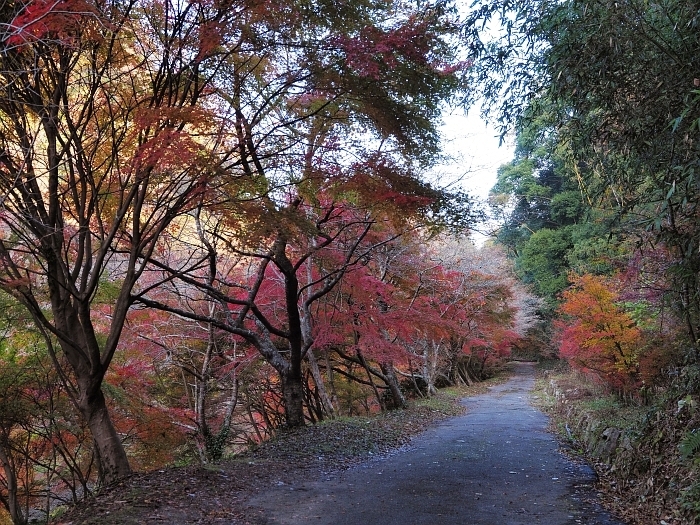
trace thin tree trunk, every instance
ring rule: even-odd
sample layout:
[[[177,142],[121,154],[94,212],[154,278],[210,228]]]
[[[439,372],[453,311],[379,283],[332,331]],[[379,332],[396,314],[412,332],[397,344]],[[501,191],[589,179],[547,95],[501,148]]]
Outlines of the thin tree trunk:
[[[406,400],[402,392],[392,363],[390,361],[385,363],[380,363],[380,367],[385,377],[392,396],[393,404],[395,408],[405,408],[407,404]]]
[[[258,439],[258,442],[262,442],[264,439],[262,433],[261,434],[257,421],[256,423],[249,401],[246,405],[246,411],[249,417],[249,420],[254,431]],[[268,421],[264,416],[262,417],[266,420],[266,424],[270,427],[269,419]]]
[[[200,453],[200,458],[206,462],[211,456],[210,446],[212,442],[212,435],[207,421],[206,410],[210,377],[210,366],[212,353],[214,348],[213,333],[213,328],[210,324],[208,332],[208,341],[200,371],[200,377],[195,377],[196,390],[195,407],[195,415],[199,431],[203,439],[204,451]]]
[[[432,396],[436,394],[437,390],[435,386],[435,377],[437,373],[437,363],[439,355],[439,352],[442,342],[437,343],[433,342],[428,344],[426,349],[427,355],[427,371],[428,375],[427,386],[428,395]]]
[[[223,422],[222,427],[230,429],[232,422],[233,415],[235,408],[237,405],[239,390],[239,381],[238,377],[234,377],[232,391],[228,401],[226,410]]]
[[[326,369],[327,375],[329,379],[331,390],[331,403],[333,407],[339,406],[338,397],[335,385],[333,369],[329,355],[327,349],[324,353]]]
[[[430,344],[427,340],[423,346],[423,368],[422,372],[423,378],[426,384],[426,391],[428,396],[435,394],[434,380],[433,376],[434,372],[434,367],[432,363],[432,360]]]
[[[14,525],[25,525],[27,521],[26,517],[23,515],[22,510],[17,498],[17,492],[18,492],[16,475],[9,459],[5,452],[4,448],[0,444],[0,464],[2,465],[5,475],[5,481],[7,493],[6,500],[10,516]]]
[[[334,406],[328,393],[316,359],[312,349],[305,355],[309,363],[312,376],[316,385],[317,391],[321,401],[325,415],[332,418],[335,414]]]
[[[371,370],[368,364],[359,349],[357,351],[357,356],[361,364],[365,370],[367,374],[369,382],[374,392],[378,402],[382,411],[386,411],[386,406],[384,401],[373,379]]]
[[[415,373],[412,362],[411,361],[409,357],[409,361],[408,361],[411,379],[414,388],[416,392],[421,398],[425,397],[422,392],[420,387],[417,382]]]

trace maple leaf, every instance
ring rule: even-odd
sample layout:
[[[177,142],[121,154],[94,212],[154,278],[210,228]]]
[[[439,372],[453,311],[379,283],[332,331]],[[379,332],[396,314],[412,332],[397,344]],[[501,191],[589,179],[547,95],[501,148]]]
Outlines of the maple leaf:
[[[65,45],[74,45],[76,35],[82,30],[86,30],[86,20],[95,20],[98,16],[97,8],[86,0],[30,0],[9,24],[9,35],[6,40],[7,44],[11,46],[20,46],[41,40],[55,40]],[[99,32],[90,32],[93,36]]]

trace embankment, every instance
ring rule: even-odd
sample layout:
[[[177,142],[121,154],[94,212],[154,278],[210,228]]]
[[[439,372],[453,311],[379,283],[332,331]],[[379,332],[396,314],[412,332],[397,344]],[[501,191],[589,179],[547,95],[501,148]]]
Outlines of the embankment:
[[[660,393],[647,405],[621,403],[615,396],[603,394],[600,389],[580,375],[569,373],[545,374],[539,385],[540,400],[552,417],[552,423],[574,452],[582,455],[594,466],[599,476],[598,490],[603,494],[605,503],[619,516],[630,523],[644,525],[700,525],[700,407],[697,396],[668,391]]]

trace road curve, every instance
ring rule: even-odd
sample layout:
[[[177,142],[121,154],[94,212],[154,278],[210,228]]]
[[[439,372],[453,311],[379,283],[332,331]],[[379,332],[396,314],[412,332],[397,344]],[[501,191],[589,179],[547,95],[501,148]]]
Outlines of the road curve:
[[[392,455],[322,479],[293,486],[280,484],[256,496],[249,504],[257,509],[261,525],[565,525],[571,524],[624,525],[602,511],[595,502],[591,487],[596,477],[590,467],[573,462],[560,453],[556,439],[546,431],[548,417],[529,404],[529,392],[533,389],[535,373],[533,364],[515,363],[513,376],[508,382],[491,388],[488,393],[463,400],[467,410],[466,415],[449,419],[416,438],[410,446]]]

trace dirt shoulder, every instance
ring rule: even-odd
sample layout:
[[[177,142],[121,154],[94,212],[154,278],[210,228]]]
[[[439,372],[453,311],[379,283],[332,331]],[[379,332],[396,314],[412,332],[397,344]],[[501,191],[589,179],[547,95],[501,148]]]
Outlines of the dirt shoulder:
[[[338,472],[373,458],[387,454],[409,443],[412,438],[437,422],[462,413],[465,409],[459,402],[460,397],[476,395],[505,380],[504,375],[493,380],[457,391],[443,392],[431,399],[414,402],[406,409],[370,417],[341,418],[293,431],[283,432],[274,440],[263,444],[257,449],[215,465],[167,468],[152,472],[136,474],[104,490],[97,496],[68,511],[53,523],[61,525],[123,525],[224,523],[234,525],[245,525],[258,522],[258,517],[244,504],[253,496],[280,483],[291,484],[332,472]]]

